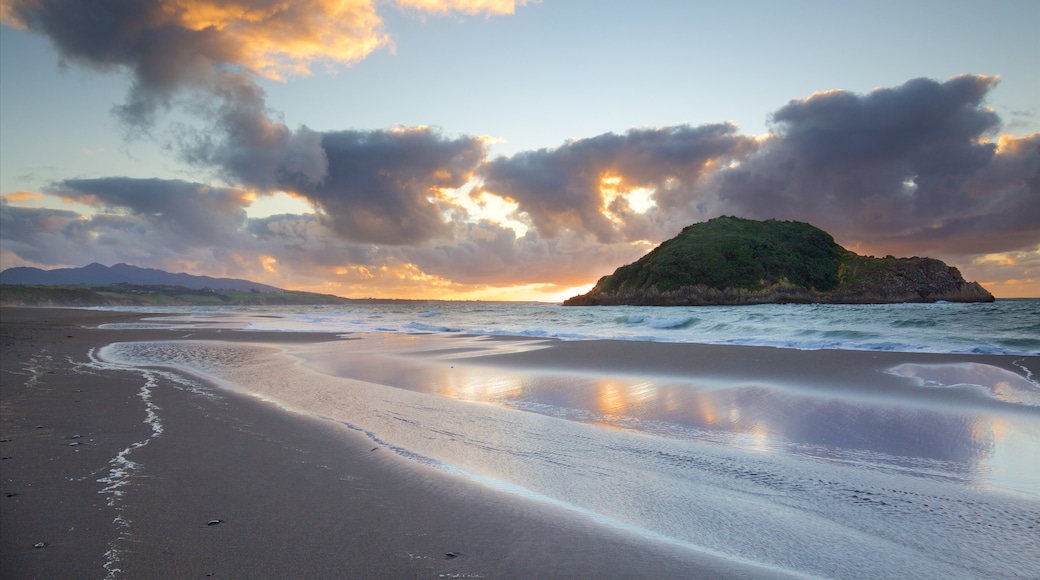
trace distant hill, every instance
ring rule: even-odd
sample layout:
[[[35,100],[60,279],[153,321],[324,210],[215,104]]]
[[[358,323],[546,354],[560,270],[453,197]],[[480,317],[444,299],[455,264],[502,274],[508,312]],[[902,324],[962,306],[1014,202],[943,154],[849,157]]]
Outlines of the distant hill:
[[[156,269],[142,268],[122,263],[109,267],[96,263],[80,268],[67,268],[48,270],[29,267],[15,267],[0,271],[0,284],[29,285],[47,286],[54,285],[103,285],[123,283],[137,285],[165,285],[196,289],[230,290],[248,292],[254,290],[265,293],[272,292],[284,292],[280,288],[240,279],[217,278],[179,273],[175,274]]]
[[[861,256],[842,247],[826,232],[803,222],[769,220],[759,221],[730,217],[722,217],[690,226],[634,263],[619,267],[613,274],[601,278],[591,292],[565,300],[564,304],[570,306],[615,305],[728,305],[774,303],[880,303],[954,301],[959,302],[991,302],[994,297],[976,282],[966,282],[957,269],[931,258],[878,258]]]
[[[122,284],[100,285],[50,285],[46,286],[11,284],[0,284],[0,306],[61,306],[84,307],[111,306],[229,306],[252,305],[324,305],[349,303],[349,299],[331,295],[292,291],[261,292],[254,289],[249,291],[229,290],[196,289],[170,285],[142,285]]]

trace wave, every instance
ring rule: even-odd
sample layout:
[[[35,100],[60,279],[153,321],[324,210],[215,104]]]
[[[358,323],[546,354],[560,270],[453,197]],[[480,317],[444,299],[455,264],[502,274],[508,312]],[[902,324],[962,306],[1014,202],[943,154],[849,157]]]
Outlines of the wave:
[[[649,326],[656,329],[682,329],[690,327],[697,324],[700,321],[694,317],[678,317],[680,318],[660,319],[652,320],[649,322]]]
[[[427,332],[457,333],[462,331],[462,329],[443,326],[430,325],[417,322],[411,322],[406,325],[406,328],[413,330]]]
[[[896,320],[891,323],[891,326],[897,328],[930,328],[938,326],[938,323],[932,319],[902,319],[900,320]]]
[[[1035,339],[1025,338],[1011,338],[997,341],[1000,345],[1009,349],[1033,352],[1040,352],[1040,338]]]
[[[877,333],[866,331],[843,329],[840,330],[830,330],[819,332],[819,335],[825,338],[834,339],[840,339],[859,340],[881,338]]]

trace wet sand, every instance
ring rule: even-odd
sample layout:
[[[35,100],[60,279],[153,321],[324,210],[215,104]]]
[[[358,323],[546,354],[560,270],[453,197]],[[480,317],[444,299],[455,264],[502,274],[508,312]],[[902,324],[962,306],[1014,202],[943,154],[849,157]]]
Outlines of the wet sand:
[[[332,334],[97,329],[101,323],[138,320],[141,315],[80,310],[3,308],[0,312],[0,431],[3,457],[0,481],[0,570],[5,578],[173,577],[422,578],[450,577],[513,578],[736,578],[777,577],[776,572],[664,545],[604,527],[571,512],[519,499],[402,459],[341,426],[289,413],[259,400],[213,387],[193,392],[161,377],[144,400],[141,373],[89,369],[89,352],[111,342],[184,338],[265,343],[337,340]],[[112,460],[122,455],[137,466],[118,490],[111,489]],[[149,404],[157,414],[161,434],[147,421]]]

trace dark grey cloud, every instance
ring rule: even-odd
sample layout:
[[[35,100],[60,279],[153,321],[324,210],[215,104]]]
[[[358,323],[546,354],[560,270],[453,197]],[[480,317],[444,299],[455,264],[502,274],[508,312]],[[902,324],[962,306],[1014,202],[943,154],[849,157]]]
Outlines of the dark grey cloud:
[[[95,261],[107,264],[123,262],[178,271],[193,269],[202,263],[208,273],[225,274],[255,273],[264,248],[248,231],[244,207],[249,201],[242,191],[174,180],[117,178],[69,180],[53,185],[49,190],[51,194],[94,207],[91,216],[65,210],[19,207],[4,201],[0,207],[0,242],[5,258],[43,266],[54,265],[79,266]]]
[[[138,215],[122,214],[99,214],[89,217],[73,212],[43,208],[29,208],[13,206],[5,202],[0,207],[0,241],[5,259],[15,258],[19,263],[28,263],[43,266],[81,266],[91,262],[111,263],[126,262],[161,268],[174,267],[187,261],[213,261],[215,248],[201,243],[193,245],[190,239],[168,236],[169,232],[156,231],[149,222]]]
[[[380,131],[344,131],[323,133],[321,144],[328,162],[328,175],[319,183],[298,179],[281,182],[278,187],[304,196],[322,210],[321,222],[347,241],[397,245],[418,244],[451,236],[452,231],[443,213],[444,206],[437,201],[440,188],[456,188],[465,184],[484,160],[486,153],[484,142],[474,137],[443,138],[437,131],[425,128]]]
[[[89,256],[92,249],[89,238],[76,235],[74,226],[81,216],[76,212],[43,208],[28,208],[12,206],[5,200],[0,200],[0,240],[5,251],[20,259],[41,264],[54,264],[67,265],[71,263],[79,265],[78,261]],[[63,235],[59,232],[68,232],[73,235]]]
[[[185,126],[177,141],[182,158],[191,164],[214,172],[226,182],[240,184],[265,191],[275,190],[290,184],[308,186],[323,181],[328,169],[328,160],[322,145],[322,135],[305,127],[292,131],[266,107],[266,95],[247,73],[227,73],[211,95],[215,98],[201,100],[191,108],[198,116],[209,124],[204,130]]]
[[[300,215],[292,214],[282,214],[248,220],[245,231],[265,253],[274,256],[300,276],[313,275],[308,271],[315,267],[326,270],[345,265],[359,265],[377,267],[385,257],[396,251],[394,246],[385,246],[367,243],[354,243],[348,242],[330,232],[315,214]]]
[[[897,88],[879,89],[863,96],[844,91],[833,91],[790,102],[771,116],[793,154],[813,168],[827,168],[833,165],[853,162],[871,165],[905,160],[918,167],[946,166],[949,154],[985,162],[973,149],[963,147],[965,143],[999,129],[1000,120],[996,114],[980,106],[986,94],[998,82],[993,77],[959,76],[942,83],[922,78],[912,80]]]
[[[611,133],[571,142],[557,148],[522,153],[490,162],[481,171],[486,190],[515,200],[541,234],[552,239],[567,229],[588,232],[601,242],[645,239],[667,219],[688,219],[702,209],[697,206],[696,189],[701,178],[713,172],[711,164],[746,155],[756,147],[754,140],[737,134],[737,128],[730,123],[697,127],[682,126],[653,129],[633,129],[622,135]],[[659,213],[656,223],[631,212],[624,213],[624,204],[616,208],[623,216],[620,224],[604,215],[603,178],[620,177],[623,181],[619,185],[627,189],[652,188]]]
[[[1000,118],[983,104],[985,95],[997,84],[993,77],[961,76],[942,82],[918,78],[896,88],[880,89],[863,96],[839,90],[788,103],[774,114],[775,133],[755,155],[721,172],[716,211],[758,218],[781,218],[808,221],[834,233],[843,242],[918,251],[980,253],[1025,247],[1040,241],[1040,218],[1037,214],[1037,155],[1035,135],[1018,141],[1016,145],[1000,148],[992,139],[1000,127]]]
[[[928,227],[918,227],[906,235],[892,240],[892,245],[903,253],[934,251],[963,256],[1021,250],[1036,250],[1040,245],[1040,133],[1022,138],[1005,138],[989,163],[971,174],[952,197],[959,202],[959,206],[953,205],[944,220],[937,220]]]
[[[68,199],[98,207],[104,214],[131,215],[143,223],[156,238],[176,247],[192,245],[227,245],[232,243],[246,218],[244,207],[250,203],[242,191],[177,180],[116,178],[66,180],[52,186],[50,192]]]

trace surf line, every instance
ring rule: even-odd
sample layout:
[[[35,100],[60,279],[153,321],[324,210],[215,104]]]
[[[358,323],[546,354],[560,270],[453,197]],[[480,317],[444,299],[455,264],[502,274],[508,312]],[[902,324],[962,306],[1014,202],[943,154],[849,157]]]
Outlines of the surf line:
[[[1013,360],[1011,364],[1021,369],[1025,374],[1024,378],[1036,387],[1040,389],[1040,383],[1033,379],[1033,374],[1031,370],[1023,364],[1019,363],[1024,363],[1027,359],[1023,358],[1021,359]]]
[[[159,385],[159,379],[167,379],[179,385],[193,387],[189,380],[172,373],[103,361],[97,355],[93,347],[87,352],[88,362],[78,362],[70,360],[75,372],[83,374],[95,374],[91,371],[126,371],[139,373],[145,381],[136,394],[138,398],[144,403],[145,415],[143,422],[150,427],[151,431],[145,439],[132,443],[109,460],[107,474],[95,481],[105,486],[97,492],[107,496],[107,505],[115,510],[117,514],[113,521],[117,531],[116,537],[111,541],[105,554],[105,562],[103,566],[107,572],[106,579],[114,579],[123,572],[118,566],[123,552],[119,545],[131,540],[131,521],[125,514],[124,489],[141,465],[129,458],[133,452],[145,446],[152,440],[162,435],[164,429],[160,414],[160,407],[152,400],[152,390]]]

